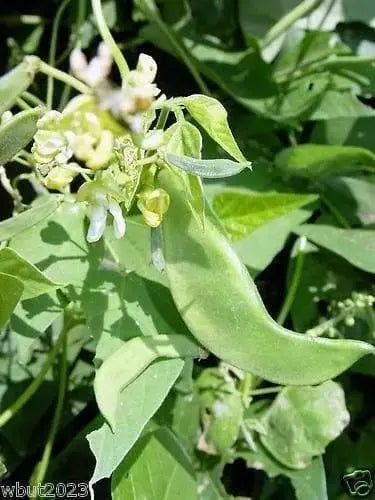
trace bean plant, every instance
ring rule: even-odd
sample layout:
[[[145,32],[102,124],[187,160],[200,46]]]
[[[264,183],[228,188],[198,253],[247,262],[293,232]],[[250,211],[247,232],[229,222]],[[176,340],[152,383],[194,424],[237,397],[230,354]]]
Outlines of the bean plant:
[[[375,373],[375,290],[374,174],[375,12],[372,0],[235,1],[225,0],[133,0],[64,0],[37,3],[26,12],[2,8],[8,59],[0,81],[0,178],[3,202],[0,226],[0,474],[3,499],[15,487],[30,498],[59,497],[111,498],[115,500],[229,499],[233,498],[321,500],[371,495],[375,468],[372,384]]]

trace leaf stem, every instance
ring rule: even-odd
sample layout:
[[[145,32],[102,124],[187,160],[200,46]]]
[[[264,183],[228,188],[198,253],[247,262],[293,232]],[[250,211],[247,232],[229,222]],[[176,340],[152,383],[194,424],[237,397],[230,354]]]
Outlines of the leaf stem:
[[[78,92],[85,93],[90,93],[91,89],[83,83],[71,75],[68,74],[63,71],[59,70],[40,60],[38,68],[40,72],[57,79],[76,89]]]
[[[98,27],[100,33],[103,39],[111,49],[113,57],[115,62],[118,67],[121,76],[122,82],[122,86],[124,87],[126,83],[126,79],[129,72],[129,68],[126,60],[118,46],[113,38],[106,22],[104,16],[101,3],[101,0],[92,0],[92,7]]]
[[[33,475],[32,482],[33,485],[42,484],[44,480],[48,467],[55,439],[59,426],[63,409],[67,384],[67,336],[64,334],[62,344],[62,349],[60,365],[60,375],[58,395],[56,407],[51,427],[41,460],[37,466]]]
[[[38,375],[33,381],[14,403],[2,413],[0,415],[0,427],[2,427],[21,409],[34,394],[37,390],[43,381],[45,376],[49,369],[52,365],[59,351],[62,344],[67,333],[67,329],[65,329],[60,335],[57,341],[49,353],[47,358],[41,370]]]
[[[18,97],[16,101],[16,103],[20,108],[24,110],[28,110],[32,108],[29,104],[20,97]]]
[[[335,317],[328,320],[306,331],[306,334],[315,337],[323,335],[328,329],[334,326],[338,323],[343,320],[348,313],[349,312],[344,310]]]
[[[290,286],[279,314],[277,320],[278,323],[282,325],[285,321],[286,318],[295,299],[302,273],[304,261],[305,254],[304,249],[306,245],[306,237],[302,236],[297,243],[297,252],[296,263],[293,274]]]
[[[331,202],[325,195],[321,194],[320,195],[321,199],[326,206],[327,206],[329,210],[336,219],[340,226],[346,229],[350,229],[351,227],[349,223],[346,219],[336,207]]]
[[[28,101],[36,106],[41,106],[45,107],[46,105],[43,101],[33,94],[27,91],[24,91],[21,95],[22,98],[26,101]]]
[[[57,45],[57,39],[59,27],[62,15],[65,9],[71,0],[63,0],[59,7],[57,11],[53,22],[51,39],[50,44],[49,55],[48,62],[50,66],[55,66],[56,51]],[[51,108],[53,104],[54,79],[52,75],[48,75],[47,85],[47,89],[46,102],[48,108]]]
[[[322,3],[322,0],[304,0],[292,10],[284,16],[274,25],[269,30],[261,41],[261,47],[265,47],[268,45],[285,32],[299,19],[307,15],[318,6]]]
[[[158,129],[164,129],[165,126],[170,112],[171,111],[167,108],[162,108],[159,115],[155,128]]]
[[[255,389],[249,392],[249,396],[253,396],[264,395],[268,394],[277,393],[281,391],[284,387],[282,386],[275,386],[273,387],[269,387],[265,388]]]

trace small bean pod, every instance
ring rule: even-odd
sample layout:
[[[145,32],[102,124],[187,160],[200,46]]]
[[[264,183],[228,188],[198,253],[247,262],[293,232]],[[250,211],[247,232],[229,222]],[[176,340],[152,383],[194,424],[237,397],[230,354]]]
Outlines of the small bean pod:
[[[13,157],[31,141],[37,130],[37,122],[41,115],[43,109],[38,107],[18,113],[3,125],[0,128],[0,166],[12,160]]]
[[[214,215],[207,208],[205,229],[195,220],[186,201],[184,189],[177,175],[170,169],[162,169],[158,176],[159,185],[170,194],[171,205],[163,221],[163,249],[166,271],[174,301],[190,331],[204,347],[226,362],[269,381],[287,385],[306,385],[317,384],[337,376],[366,354],[375,352],[375,348],[364,342],[349,340],[334,340],[299,334],[284,328],[275,322],[268,313],[254,283],[232,248]]]
[[[33,80],[38,67],[37,58],[31,57],[27,57],[24,61],[0,78],[0,115],[12,107],[16,100],[20,95],[23,92],[29,87]]]

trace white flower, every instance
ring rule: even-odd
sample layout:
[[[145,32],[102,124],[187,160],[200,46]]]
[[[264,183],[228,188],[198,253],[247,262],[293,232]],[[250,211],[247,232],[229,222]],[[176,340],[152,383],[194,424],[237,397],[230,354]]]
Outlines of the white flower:
[[[145,54],[141,53],[139,57],[136,69],[137,72],[142,74],[148,83],[152,83],[155,79],[157,72],[157,65],[155,61],[152,57]]]
[[[108,211],[113,217],[113,229],[115,237],[119,239],[124,236],[126,229],[126,224],[120,207],[118,203],[112,199],[108,199],[107,195],[103,192],[97,192],[95,202],[93,203],[90,215],[90,223],[87,235],[87,241],[91,243],[99,240],[103,236],[106,226]]]
[[[9,120],[13,118],[13,113],[11,111],[7,110],[1,115],[1,119],[0,124],[3,125],[9,121]]]
[[[143,124],[143,113],[148,110],[161,91],[154,82],[157,71],[157,65],[153,58],[145,54],[140,54],[136,69],[131,71],[127,78],[125,88],[121,89],[104,88],[104,87],[98,89],[98,96],[102,108],[110,110],[112,114],[123,119],[128,125],[132,132],[141,133]]]
[[[96,87],[105,81],[110,72],[112,64],[112,55],[109,48],[105,42],[101,42],[98,47],[97,54],[95,57],[88,62],[86,57],[82,51],[77,48],[73,50],[70,56],[70,65],[74,76],[84,82],[91,87]]]
[[[88,203],[91,209],[89,217],[90,223],[86,239],[90,242],[97,242],[102,236],[106,227],[108,212],[113,216],[113,226],[114,236],[118,239],[122,238],[125,234],[126,226],[125,220],[119,202],[121,199],[118,195],[117,185],[106,182],[107,180],[104,174],[101,179],[84,183],[77,192],[77,201]]]
[[[75,134],[70,131],[65,131],[62,129],[61,122],[63,118],[62,114],[56,111],[50,111],[38,120],[37,125],[38,130],[34,136],[34,143],[31,150],[34,159],[38,167],[47,172],[53,167],[59,165],[66,165],[73,155],[72,144],[75,139]]]
[[[162,130],[153,130],[146,133],[141,142],[141,148],[145,150],[156,150],[160,147],[163,142],[163,138],[164,134]]]

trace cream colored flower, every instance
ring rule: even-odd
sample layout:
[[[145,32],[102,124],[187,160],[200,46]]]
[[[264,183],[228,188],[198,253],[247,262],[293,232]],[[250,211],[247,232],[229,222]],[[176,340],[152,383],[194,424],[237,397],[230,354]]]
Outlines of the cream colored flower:
[[[86,57],[82,51],[78,48],[73,50],[70,56],[70,66],[74,76],[84,82],[89,86],[95,88],[105,81],[109,75],[112,64],[112,55],[109,48],[105,42],[101,42],[98,47],[97,55],[88,62]]]

